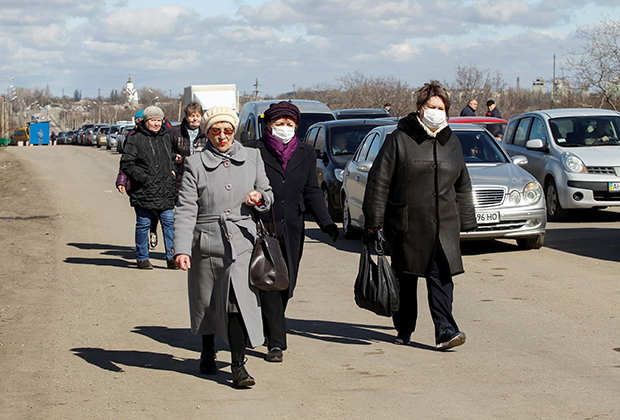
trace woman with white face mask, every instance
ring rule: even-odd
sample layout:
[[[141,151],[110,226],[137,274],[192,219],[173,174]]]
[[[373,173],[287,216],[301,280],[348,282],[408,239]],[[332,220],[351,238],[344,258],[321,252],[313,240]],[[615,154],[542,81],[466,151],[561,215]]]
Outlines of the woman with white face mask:
[[[330,235],[335,241],[340,231],[329,215],[318,182],[316,170],[316,153],[312,146],[298,140],[296,131],[301,115],[299,110],[292,102],[282,102],[271,104],[264,114],[265,127],[262,139],[244,144],[245,146],[259,149],[274,195],[273,207],[276,224],[276,231],[289,272],[289,289],[279,292],[260,292],[262,313],[268,352],[265,359],[270,362],[280,362],[284,359],[282,351],[287,349],[286,335],[285,312],[288,301],[292,296],[297,280],[299,265],[303,250],[304,234],[304,213],[309,210],[322,231]],[[266,226],[270,221],[269,213],[260,215]]]
[[[374,234],[382,228],[391,253],[392,264],[400,285],[400,307],[393,320],[397,335],[395,343],[408,344],[415,329],[417,317],[417,277],[426,277],[430,310],[435,327],[436,348],[442,351],[465,343],[465,334],[460,331],[452,314],[453,288],[452,276],[464,272],[460,251],[459,231],[469,231],[477,228],[470,178],[466,167],[460,142],[447,123],[450,101],[446,91],[438,82],[432,81],[417,91],[417,111],[400,120],[397,129],[387,137],[369,172],[363,206],[366,228]]]

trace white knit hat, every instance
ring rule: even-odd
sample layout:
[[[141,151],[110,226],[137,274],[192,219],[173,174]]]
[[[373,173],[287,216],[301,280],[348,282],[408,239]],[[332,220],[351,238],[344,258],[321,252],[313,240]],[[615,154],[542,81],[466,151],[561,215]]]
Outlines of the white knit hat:
[[[201,128],[205,133],[210,129],[213,124],[220,122],[230,122],[235,130],[239,122],[239,119],[236,112],[231,108],[223,106],[216,106],[207,110],[203,115],[201,122]]]

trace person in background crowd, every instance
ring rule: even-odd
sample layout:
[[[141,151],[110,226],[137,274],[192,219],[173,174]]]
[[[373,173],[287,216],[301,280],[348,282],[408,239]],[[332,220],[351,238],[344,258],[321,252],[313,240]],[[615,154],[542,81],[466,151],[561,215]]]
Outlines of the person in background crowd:
[[[467,106],[460,112],[460,116],[476,116],[476,112],[478,105],[478,101],[474,98],[472,98],[469,102]]]
[[[365,227],[375,235],[382,228],[391,254],[392,266],[399,281],[400,307],[392,319],[397,333],[395,344],[408,344],[416,326],[417,316],[417,277],[426,277],[430,311],[435,326],[436,348],[443,350],[465,343],[465,333],[460,331],[452,314],[453,288],[452,276],[464,272],[460,249],[459,231],[469,231],[477,228],[471,183],[460,142],[447,123],[450,105],[448,94],[438,81],[431,81],[417,91],[417,111],[400,120],[397,129],[387,137],[369,172],[362,209],[365,217]]]
[[[152,214],[149,235],[149,249],[155,249],[158,244],[157,228],[159,219],[156,213]],[[119,166],[119,171],[117,177],[115,185],[120,194],[124,194],[130,190],[130,183],[129,179],[122,171]],[[139,110],[135,115],[134,120],[135,126],[137,126],[143,118],[143,110]],[[136,131],[134,127],[133,129],[129,130],[126,136],[127,138]]]
[[[181,183],[184,167],[184,159],[189,156],[202,151],[208,141],[204,131],[200,127],[203,112],[201,104],[197,102],[192,102],[185,107],[184,111],[185,117],[180,125],[170,128],[169,133],[178,169],[176,188],[176,195],[178,198],[178,193]]]
[[[386,109],[392,118],[396,116],[394,110],[392,108],[390,103],[386,103],[384,106],[384,109]]]
[[[264,340],[257,290],[249,283],[249,267],[257,233],[255,212],[266,212],[272,204],[273,196],[259,152],[234,141],[234,132],[239,121],[236,113],[232,108],[216,106],[207,110],[200,123],[210,142],[202,151],[185,159],[185,169],[175,214],[174,231],[175,258],[178,267],[187,270],[192,333],[202,336],[200,371],[204,374],[217,374],[214,334],[221,336],[230,345],[233,383],[241,387],[254,386],[255,380],[245,369],[245,348],[248,337],[252,348],[261,345]]]
[[[128,193],[130,197],[130,202],[136,213],[136,231],[135,236],[137,265],[139,269],[153,269],[149,259],[148,234],[151,223],[151,219],[155,213],[160,221],[162,226],[167,264],[168,269],[176,269],[175,262],[172,258],[171,250],[173,239],[173,222],[174,214],[173,210],[175,202],[176,168],[169,137],[162,125],[164,114],[162,110],[155,106],[148,106],[143,113],[143,119],[136,127],[135,133],[128,137],[120,163],[120,168],[127,176],[131,183],[131,188]]]
[[[304,236],[304,213],[309,210],[322,231],[329,234],[335,242],[340,232],[330,217],[319,185],[316,170],[316,153],[313,147],[299,140],[296,130],[300,119],[300,111],[293,103],[283,101],[278,103],[271,104],[264,114],[265,128],[261,139],[244,144],[246,147],[255,148],[259,150],[265,165],[265,169],[274,193],[275,228],[289,272],[289,286],[287,290],[270,292],[260,291],[262,312],[268,351],[265,359],[270,362],[280,362],[284,359],[282,351],[287,349],[285,311],[288,301],[293,295],[303,250]],[[264,213],[260,216],[266,227],[270,222],[270,213]]]
[[[486,104],[487,106],[487,111],[486,116],[489,117],[498,118],[502,118],[501,114],[494,101],[495,100],[488,100]]]

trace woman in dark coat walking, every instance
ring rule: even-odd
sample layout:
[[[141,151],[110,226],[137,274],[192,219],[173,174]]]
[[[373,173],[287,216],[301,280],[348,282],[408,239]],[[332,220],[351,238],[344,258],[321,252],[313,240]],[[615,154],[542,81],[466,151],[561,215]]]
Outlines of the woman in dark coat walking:
[[[470,178],[464,160],[460,141],[452,132],[447,123],[450,101],[446,91],[438,82],[433,81],[417,91],[417,112],[410,114],[399,122],[397,130],[387,137],[369,173],[363,206],[366,228],[371,231],[384,230],[386,240],[391,251],[392,265],[399,281],[401,305],[393,320],[397,333],[396,344],[407,344],[416,325],[417,315],[417,277],[426,277],[430,310],[435,327],[436,345],[437,349],[447,349],[463,344],[466,337],[459,329],[452,315],[453,287],[452,276],[463,272],[459,236],[460,231],[468,231],[477,228]]]
[[[304,227],[304,213],[309,210],[322,231],[328,233],[335,241],[339,234],[338,228],[330,217],[319,186],[316,171],[316,154],[313,148],[298,139],[296,131],[300,116],[299,108],[289,102],[284,101],[271,105],[264,113],[266,127],[263,132],[263,137],[257,141],[246,143],[245,146],[259,149],[265,165],[265,169],[274,193],[273,209],[275,214],[276,231],[289,272],[289,288],[283,291],[267,292],[261,291],[261,307],[268,351],[266,360],[272,362],[282,362],[282,351],[287,349],[286,334],[285,311],[288,301],[293,295],[303,250],[305,232]],[[270,213],[262,213],[261,217],[266,227],[270,220]]]
[[[175,263],[172,258],[173,227],[175,196],[176,168],[169,137],[162,125],[164,114],[162,110],[155,106],[148,106],[143,113],[143,119],[136,127],[136,132],[128,137],[120,163],[120,168],[127,176],[131,183],[131,188],[128,192],[130,199],[130,204],[134,207],[136,214],[136,230],[135,234],[137,266],[141,269],[153,269],[149,259],[149,249],[148,240],[152,217],[156,215],[161,222],[166,253],[167,267],[175,270]]]

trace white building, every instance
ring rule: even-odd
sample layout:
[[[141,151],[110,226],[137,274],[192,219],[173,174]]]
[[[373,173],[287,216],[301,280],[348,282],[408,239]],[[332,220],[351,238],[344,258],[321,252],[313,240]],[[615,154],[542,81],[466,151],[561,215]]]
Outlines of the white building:
[[[130,76],[127,82],[126,81],[126,86],[123,90],[122,92],[124,97],[127,104],[131,106],[137,106],[139,103],[139,98],[137,90],[134,87],[134,86]]]
[[[539,77],[537,77],[532,83],[532,92],[535,93],[539,93],[544,94],[546,91],[546,83],[544,79]]]

